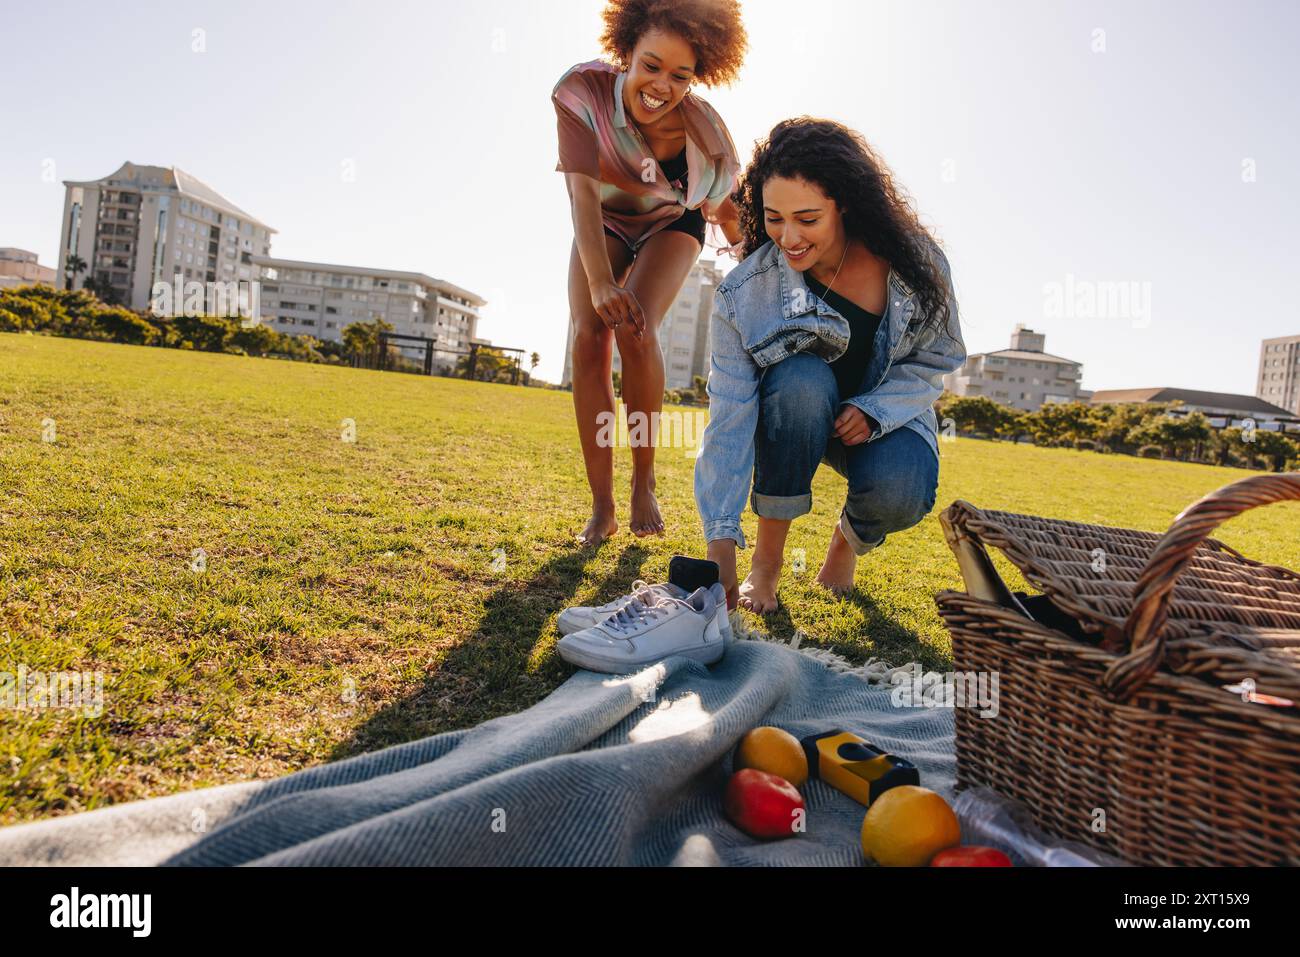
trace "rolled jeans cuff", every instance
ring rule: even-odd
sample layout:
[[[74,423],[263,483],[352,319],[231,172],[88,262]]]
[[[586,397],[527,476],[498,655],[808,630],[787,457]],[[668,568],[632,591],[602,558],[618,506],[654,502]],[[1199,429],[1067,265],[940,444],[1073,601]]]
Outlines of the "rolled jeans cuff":
[[[870,543],[864,542],[853,527],[846,511],[842,511],[839,521],[839,529],[855,555],[860,556],[883,544],[884,537],[877,541]]]
[[[784,496],[767,495],[754,491],[751,496],[751,507],[754,513],[760,517],[777,520],[792,520],[810,512],[812,505],[811,492],[802,495]]]
[[[738,521],[723,519],[704,522],[704,530],[706,543],[718,540],[730,538],[735,542],[738,548],[742,549],[746,548],[746,541]]]

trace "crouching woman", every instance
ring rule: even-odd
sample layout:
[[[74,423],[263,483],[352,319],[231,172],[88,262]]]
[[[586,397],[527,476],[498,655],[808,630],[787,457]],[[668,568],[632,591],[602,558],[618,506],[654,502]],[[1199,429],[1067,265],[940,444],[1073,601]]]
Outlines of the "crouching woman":
[[[710,416],[695,470],[695,493],[711,559],[719,563],[730,603],[764,613],[775,609],[785,542],[791,521],[811,510],[811,482],[822,461],[847,480],[846,497],[817,581],[840,595],[852,588],[857,557],[881,545],[889,534],[915,525],[934,507],[938,477],[937,424],[932,405],[942,392],[942,377],[960,366],[966,357],[947,259],[894,186],[889,171],[859,134],[833,121],[801,118],[780,122],[757,148],[735,194],[744,235],[743,260],[717,287],[711,324]],[[736,548],[746,545],[739,520],[748,497],[759,524],[748,578],[737,587]]]

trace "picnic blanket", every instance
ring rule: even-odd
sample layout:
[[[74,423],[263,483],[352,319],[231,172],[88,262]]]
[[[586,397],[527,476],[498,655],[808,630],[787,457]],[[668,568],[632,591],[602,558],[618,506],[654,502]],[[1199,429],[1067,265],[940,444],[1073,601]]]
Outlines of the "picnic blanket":
[[[923,784],[952,799],[956,773],[952,709],[895,705],[888,667],[875,663],[855,670],[835,656],[768,641],[739,640],[711,667],[675,656],[627,677],[579,671],[541,702],[523,712],[274,779],[219,786],[0,829],[1,865],[860,865],[863,806],[817,780],[805,784],[806,833],[767,843],[750,838],[725,819],[722,801],[734,747],[743,734],[758,725],[777,725],[799,737],[840,727],[917,764]]]

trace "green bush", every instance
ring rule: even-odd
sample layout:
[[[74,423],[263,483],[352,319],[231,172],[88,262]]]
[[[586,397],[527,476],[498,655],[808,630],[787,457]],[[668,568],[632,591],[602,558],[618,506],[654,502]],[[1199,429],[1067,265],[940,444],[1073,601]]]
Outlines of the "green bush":
[[[245,327],[238,317],[199,316],[161,317],[102,302],[89,290],[59,290],[44,284],[0,290],[0,331],[31,332],[120,343],[257,356],[278,355],[298,361],[341,361],[339,343],[324,344],[310,337],[290,336],[260,324]]]

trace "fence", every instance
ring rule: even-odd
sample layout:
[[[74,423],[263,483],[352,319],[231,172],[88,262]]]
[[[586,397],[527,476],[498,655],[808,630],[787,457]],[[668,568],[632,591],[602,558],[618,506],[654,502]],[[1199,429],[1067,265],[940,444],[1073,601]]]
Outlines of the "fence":
[[[487,381],[503,381],[503,375],[516,386],[524,375],[521,365],[525,350],[471,342],[469,349],[450,349],[440,345],[433,338],[386,332],[379,332],[376,344],[368,354],[354,359],[355,366],[384,371],[394,371],[428,375],[437,375]]]

